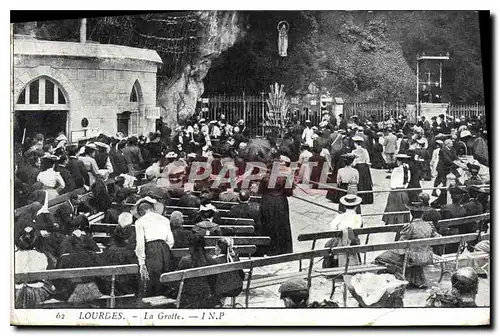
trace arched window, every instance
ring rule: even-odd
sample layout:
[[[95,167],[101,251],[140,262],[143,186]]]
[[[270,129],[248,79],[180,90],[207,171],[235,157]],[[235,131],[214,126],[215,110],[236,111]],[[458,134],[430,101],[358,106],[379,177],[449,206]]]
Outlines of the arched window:
[[[60,86],[55,82],[46,77],[40,77],[31,82],[23,89],[18,98],[16,104],[16,110],[67,110],[69,109],[65,95]]]
[[[130,100],[128,101],[133,102],[138,102],[138,95],[137,91],[136,84],[134,84],[132,90],[130,94]]]

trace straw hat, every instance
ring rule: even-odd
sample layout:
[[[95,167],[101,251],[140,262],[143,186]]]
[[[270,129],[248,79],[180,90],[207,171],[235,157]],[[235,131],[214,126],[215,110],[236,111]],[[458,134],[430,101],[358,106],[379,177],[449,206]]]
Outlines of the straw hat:
[[[156,200],[148,196],[145,197],[140,199],[139,199],[132,208],[130,212],[133,216],[139,218],[140,216],[137,211],[140,204],[144,203],[148,203],[152,205],[155,213],[162,214],[164,209],[164,205]]]
[[[282,155],[280,157],[280,161],[284,163],[291,163],[291,159],[289,157]]]
[[[85,145],[85,147],[95,150],[97,150],[97,148],[95,144],[96,143],[89,143]]]
[[[405,154],[399,154],[395,155],[395,158],[398,159],[410,159],[411,157],[409,155]]]
[[[110,146],[102,142],[94,142],[95,146],[102,148],[106,148],[104,149],[108,150],[110,149]]]
[[[170,151],[172,152],[168,152],[165,156],[165,158],[172,158],[174,159],[178,157],[178,155],[174,152]]]
[[[463,137],[471,136],[471,132],[469,130],[465,130],[461,132],[460,133],[460,138],[465,138]]]
[[[348,207],[354,207],[360,204],[362,201],[361,197],[357,196],[353,194],[348,194],[342,197],[341,197],[339,201],[344,205]]]

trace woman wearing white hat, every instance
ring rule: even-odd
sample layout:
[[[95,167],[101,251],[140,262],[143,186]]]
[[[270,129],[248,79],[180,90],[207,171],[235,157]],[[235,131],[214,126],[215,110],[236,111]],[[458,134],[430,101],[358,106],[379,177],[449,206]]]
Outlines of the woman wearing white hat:
[[[66,185],[60,173],[55,171],[54,169],[59,157],[46,153],[44,157],[42,157],[41,164],[41,171],[37,177],[37,181],[42,183],[45,191],[47,191],[47,196],[49,200],[54,198],[58,196],[60,191],[64,189]]]
[[[353,233],[352,229],[358,229],[363,227],[363,221],[362,216],[356,213],[357,207],[363,202],[360,197],[353,194],[347,194],[339,199],[345,210],[345,212],[336,216],[329,224],[331,230],[342,231],[342,238],[333,238],[325,244],[325,247],[329,248],[341,246],[358,245],[360,244],[358,237]],[[323,265],[324,268],[344,266],[347,260],[344,255],[326,259]],[[349,256],[349,265],[356,265],[360,264],[360,259],[358,254]]]
[[[153,296],[163,294],[165,290],[163,284],[159,281],[161,274],[171,271],[173,268],[171,250],[174,244],[174,240],[170,225],[170,221],[162,215],[164,207],[163,204],[150,197],[146,197],[139,200],[131,210],[131,213],[138,218],[135,224],[136,234],[136,246],[135,251],[138,261],[142,283],[141,290],[144,290],[144,296]]]

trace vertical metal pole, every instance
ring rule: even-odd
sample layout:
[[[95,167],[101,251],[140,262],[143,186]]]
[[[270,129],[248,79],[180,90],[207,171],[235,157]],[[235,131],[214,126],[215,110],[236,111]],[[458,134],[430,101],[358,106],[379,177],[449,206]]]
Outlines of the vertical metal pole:
[[[86,43],[86,25],[87,21],[86,18],[82,18],[81,20],[80,31],[80,43]]]
[[[439,66],[440,64],[439,68],[440,72],[439,84],[440,90],[442,87],[442,61],[440,61]]]
[[[245,93],[243,90],[243,118],[241,118],[245,121],[244,122],[246,126],[246,119],[247,121],[246,114],[246,104],[245,97]]]
[[[265,129],[264,125],[265,119],[265,105],[264,96],[264,92],[261,92],[261,99],[262,105],[261,103],[262,109],[262,127],[262,136],[266,135],[265,134]]]
[[[114,308],[115,306],[115,285],[116,277],[114,273],[111,278],[111,286],[110,297],[111,295],[110,302],[110,308]]]
[[[419,102],[419,58],[418,54],[417,56],[417,68],[416,72],[417,72],[416,76],[417,88],[416,103],[415,120],[415,121],[418,119],[420,103]]]

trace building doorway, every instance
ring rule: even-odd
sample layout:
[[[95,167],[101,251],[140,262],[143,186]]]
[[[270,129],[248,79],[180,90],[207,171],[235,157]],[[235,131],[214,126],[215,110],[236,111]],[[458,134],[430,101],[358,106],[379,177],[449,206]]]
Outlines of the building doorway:
[[[24,111],[15,111],[14,120],[14,142],[19,143],[23,142],[23,138],[32,138],[39,133],[43,134],[45,139],[57,137],[60,132],[66,133],[67,125],[67,111]]]
[[[129,136],[130,118],[131,112],[127,111],[117,114],[117,132],[121,132],[124,136]]]

